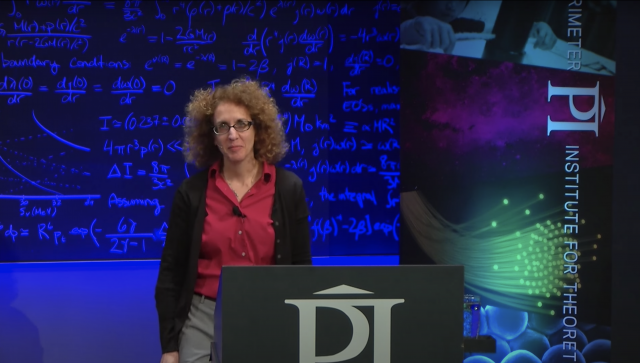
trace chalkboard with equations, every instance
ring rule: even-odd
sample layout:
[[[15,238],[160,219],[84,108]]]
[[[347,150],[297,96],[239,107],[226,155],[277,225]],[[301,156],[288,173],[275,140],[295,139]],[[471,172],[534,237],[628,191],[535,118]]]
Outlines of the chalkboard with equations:
[[[186,104],[194,90],[219,85],[244,76],[259,80],[276,99],[291,148],[280,166],[290,169],[303,180],[310,210],[309,221],[313,256],[397,254],[399,223],[399,148],[398,139],[399,91],[399,4],[386,1],[318,2],[284,1],[0,1],[0,262],[153,259],[161,257],[173,195],[182,181],[199,170],[185,163],[181,151]]]

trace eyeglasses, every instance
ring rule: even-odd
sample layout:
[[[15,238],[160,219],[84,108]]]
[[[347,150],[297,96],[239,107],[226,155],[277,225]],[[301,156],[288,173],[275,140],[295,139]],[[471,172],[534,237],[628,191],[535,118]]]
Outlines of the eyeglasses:
[[[220,123],[219,125],[213,126],[213,130],[215,134],[219,135],[228,133],[232,127],[238,132],[242,132],[246,131],[251,127],[253,123],[252,121],[245,120],[239,119],[234,125],[230,125],[225,122]]]

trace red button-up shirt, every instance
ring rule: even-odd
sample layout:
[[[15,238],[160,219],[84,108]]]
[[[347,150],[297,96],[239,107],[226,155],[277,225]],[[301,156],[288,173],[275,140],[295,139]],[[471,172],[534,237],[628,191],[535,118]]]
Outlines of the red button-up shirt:
[[[212,298],[216,298],[222,265],[274,265],[274,252],[275,234],[272,224],[271,214],[275,195],[275,166],[264,163],[262,176],[243,197],[239,203],[234,193],[219,173],[220,162],[216,162],[210,169],[206,195],[206,216],[204,222],[201,248],[198,263],[198,274],[194,292]],[[244,217],[237,216],[233,211],[236,206]]]

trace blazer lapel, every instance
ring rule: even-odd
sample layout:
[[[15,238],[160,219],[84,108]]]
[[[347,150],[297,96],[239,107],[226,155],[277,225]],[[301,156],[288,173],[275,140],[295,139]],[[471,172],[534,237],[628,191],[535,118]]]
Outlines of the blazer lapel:
[[[206,210],[206,194],[208,182],[208,169],[202,172],[201,172],[195,176],[194,187],[192,190],[192,200],[194,204],[192,206],[192,216],[194,216],[194,222],[192,232],[192,248],[195,252],[196,260],[200,250],[204,223],[204,219],[207,215]]]

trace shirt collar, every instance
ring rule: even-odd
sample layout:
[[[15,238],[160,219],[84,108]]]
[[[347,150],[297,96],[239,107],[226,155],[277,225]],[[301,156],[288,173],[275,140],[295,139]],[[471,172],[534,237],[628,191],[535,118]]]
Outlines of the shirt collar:
[[[269,183],[272,177],[272,175],[275,171],[275,166],[267,163],[265,160],[263,163],[262,179],[265,183]],[[217,160],[209,169],[209,178],[214,179],[216,174],[220,170],[221,166],[221,160]]]

